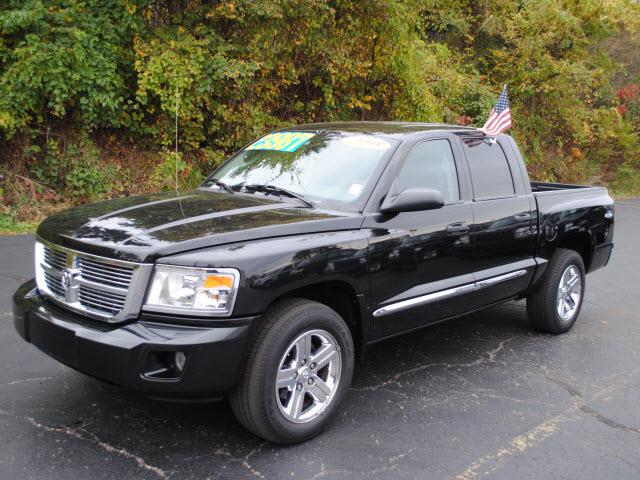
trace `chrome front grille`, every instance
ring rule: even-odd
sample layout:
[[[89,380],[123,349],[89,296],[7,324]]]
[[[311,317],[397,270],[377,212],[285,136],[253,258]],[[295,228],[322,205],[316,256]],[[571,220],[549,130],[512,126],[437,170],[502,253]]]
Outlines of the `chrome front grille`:
[[[110,294],[111,293],[102,292],[89,288],[81,286],[79,289],[79,300],[82,305],[87,308],[105,312],[114,315],[120,312],[124,307],[126,300],[126,295]]]
[[[142,264],[109,259],[83,253],[39,240],[36,244],[36,278],[39,290],[63,306],[88,316],[112,322],[124,320],[137,316],[141,308],[144,292],[152,267],[148,264]]]
[[[52,293],[61,298],[65,297],[64,287],[62,285],[61,277],[54,276],[50,273],[45,271],[44,273],[45,281],[47,287]]]
[[[107,263],[93,259],[78,257],[78,265],[82,278],[91,281],[125,289],[129,287],[133,274],[133,268],[129,266],[119,266],[112,263]]]
[[[47,246],[45,246],[44,255],[44,261],[52,267],[57,269],[62,270],[66,267],[66,253],[59,251],[53,250]]]

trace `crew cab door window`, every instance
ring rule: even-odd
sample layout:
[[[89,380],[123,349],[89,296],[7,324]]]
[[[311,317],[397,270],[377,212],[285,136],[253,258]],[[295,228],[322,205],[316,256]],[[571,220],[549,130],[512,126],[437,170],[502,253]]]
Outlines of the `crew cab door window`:
[[[501,147],[498,143],[490,143],[485,140],[475,140],[463,142],[465,146],[465,151],[467,156],[470,169],[475,200],[481,200],[511,197],[515,195],[515,191],[512,176],[507,159]]]
[[[430,188],[438,190],[443,194],[446,203],[454,202],[460,199],[458,179],[454,158],[450,143],[444,139],[439,139],[424,142],[417,144],[408,155],[397,177],[399,191],[409,188]]]
[[[474,297],[473,308],[480,308],[508,298],[517,297],[524,289],[528,283],[535,267],[532,249],[534,215],[531,202],[530,194],[516,195],[512,173],[500,140],[494,143],[474,138],[463,140],[463,146],[468,162],[474,194],[473,208],[474,228],[473,270],[476,282],[483,282]]]

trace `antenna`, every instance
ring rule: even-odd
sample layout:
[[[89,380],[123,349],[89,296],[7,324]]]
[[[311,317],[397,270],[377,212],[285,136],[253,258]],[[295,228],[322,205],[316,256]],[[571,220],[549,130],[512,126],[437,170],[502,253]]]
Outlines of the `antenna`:
[[[179,191],[179,185],[178,178],[179,174],[178,155],[178,126],[179,104],[179,91],[178,86],[176,83],[175,104],[175,165],[175,187],[176,193],[178,197],[180,196]]]
[[[175,105],[175,189],[177,197],[178,203],[180,207],[183,217],[185,216],[180,196],[179,187],[179,176],[178,153],[178,126],[179,104],[179,90],[176,84]]]

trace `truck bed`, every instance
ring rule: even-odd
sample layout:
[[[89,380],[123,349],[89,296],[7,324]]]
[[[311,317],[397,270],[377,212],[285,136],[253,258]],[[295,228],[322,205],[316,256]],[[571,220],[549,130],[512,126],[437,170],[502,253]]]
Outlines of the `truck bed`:
[[[587,186],[572,184],[564,184],[560,183],[544,182],[530,181],[532,193],[537,196],[554,194],[578,192],[583,193],[593,192],[594,193],[599,193],[606,192],[606,187],[599,187]]]
[[[531,190],[537,204],[539,213],[544,217],[548,214],[571,210],[578,208],[585,208],[590,209],[597,208],[601,208],[614,202],[609,195],[606,187],[596,187],[567,184],[543,182],[531,182]]]

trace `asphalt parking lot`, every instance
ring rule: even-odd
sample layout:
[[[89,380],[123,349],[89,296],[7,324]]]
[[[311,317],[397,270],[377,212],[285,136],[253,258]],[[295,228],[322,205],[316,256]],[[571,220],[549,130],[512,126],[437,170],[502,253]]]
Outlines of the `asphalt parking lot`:
[[[12,327],[10,294],[32,274],[32,236],[0,237],[0,478],[66,478],[98,480],[119,478],[304,479],[516,479],[536,478],[557,479],[640,479],[640,260],[638,237],[640,233],[640,201],[627,200],[616,205],[616,246],[610,265],[588,277],[586,299],[578,323],[571,333],[557,337],[532,333],[527,323],[524,302],[509,303],[373,347],[366,361],[357,368],[354,383],[339,417],[325,434],[300,446],[282,447],[263,442],[242,429],[225,402],[210,404],[169,404],[146,399],[85,376],[57,363],[20,339]]]

